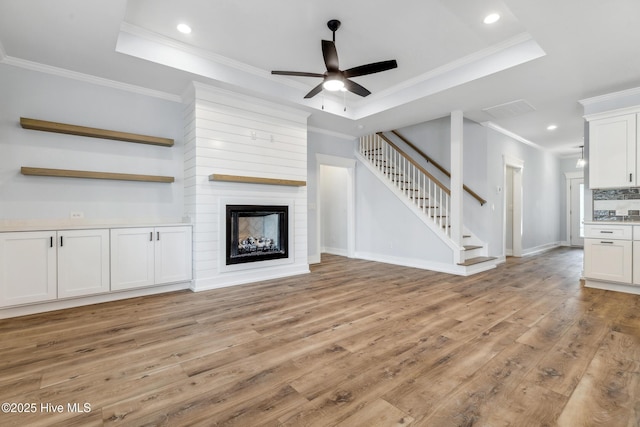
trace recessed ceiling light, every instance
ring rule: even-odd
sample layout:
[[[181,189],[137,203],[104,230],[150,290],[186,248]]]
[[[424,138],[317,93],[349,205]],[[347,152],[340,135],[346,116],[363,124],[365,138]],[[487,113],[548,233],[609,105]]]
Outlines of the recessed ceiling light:
[[[177,26],[177,30],[182,33],[184,34],[188,34],[191,33],[192,30],[190,26],[186,24],[182,23]]]
[[[483,22],[486,24],[492,24],[496,22],[500,19],[500,15],[496,13],[491,13],[484,18]]]
[[[550,125],[547,128],[547,130],[552,131],[556,129],[557,129],[558,126],[554,124]]]

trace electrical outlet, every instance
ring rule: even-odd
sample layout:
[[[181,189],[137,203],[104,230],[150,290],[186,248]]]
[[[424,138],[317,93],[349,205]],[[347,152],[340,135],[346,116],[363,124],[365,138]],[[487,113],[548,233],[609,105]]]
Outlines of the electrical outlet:
[[[84,213],[75,211],[77,212],[72,211],[71,213],[70,211],[70,218],[73,219],[83,219],[84,217]]]

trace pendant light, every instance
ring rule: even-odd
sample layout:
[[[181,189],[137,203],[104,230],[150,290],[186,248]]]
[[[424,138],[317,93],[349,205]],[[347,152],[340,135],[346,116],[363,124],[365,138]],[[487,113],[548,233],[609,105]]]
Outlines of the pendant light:
[[[586,163],[586,161],[584,158],[584,146],[580,146],[581,150],[581,156],[578,160],[576,164],[576,168],[584,168]]]

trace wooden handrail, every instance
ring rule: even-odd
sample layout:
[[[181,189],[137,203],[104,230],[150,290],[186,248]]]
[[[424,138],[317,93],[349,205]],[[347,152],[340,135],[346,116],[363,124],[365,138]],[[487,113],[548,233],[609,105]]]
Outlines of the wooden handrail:
[[[406,153],[385,136],[382,132],[378,132],[377,135],[386,142],[405,158],[420,171],[423,173],[440,188],[448,195],[450,195],[450,190],[436,178],[414,160]]]
[[[403,136],[396,130],[390,131],[399,138],[421,156],[444,174],[449,178],[451,178],[451,174],[443,167],[423,152],[416,146]],[[477,200],[478,200],[482,207],[487,201],[481,197],[476,193],[465,185],[463,183],[463,189],[469,194]]]

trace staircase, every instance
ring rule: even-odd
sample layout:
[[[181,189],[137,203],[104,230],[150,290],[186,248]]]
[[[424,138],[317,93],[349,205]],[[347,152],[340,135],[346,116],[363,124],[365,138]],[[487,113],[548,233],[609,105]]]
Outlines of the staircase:
[[[488,251],[485,243],[480,240],[466,228],[462,229],[463,244],[459,245],[451,237],[450,210],[450,190],[414,160],[382,133],[360,137],[357,158],[392,191],[444,242],[453,250],[453,258],[451,270],[454,274],[469,275],[495,268],[497,262],[496,258],[487,256]]]

